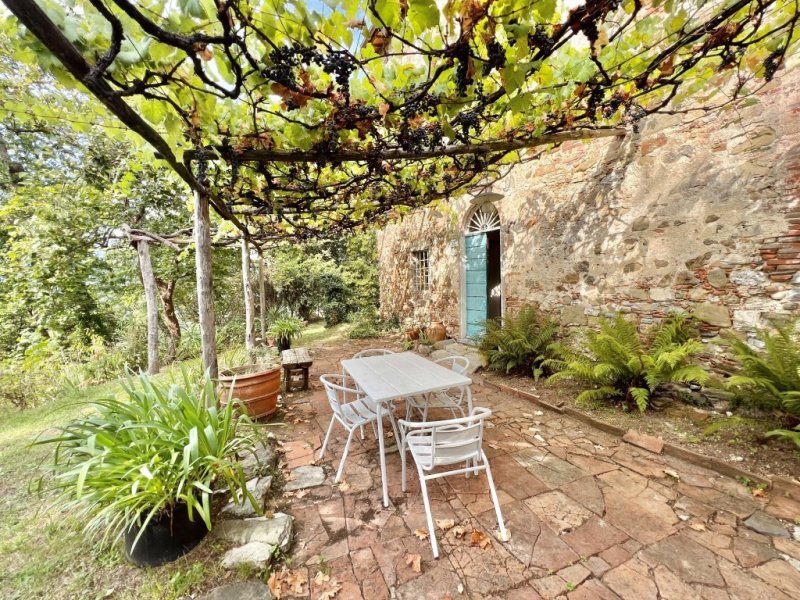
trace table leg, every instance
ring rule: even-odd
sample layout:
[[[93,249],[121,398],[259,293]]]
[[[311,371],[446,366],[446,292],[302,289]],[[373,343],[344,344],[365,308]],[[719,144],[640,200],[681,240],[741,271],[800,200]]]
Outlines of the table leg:
[[[383,500],[384,507],[389,507],[388,494],[388,486],[386,472],[386,466],[384,442],[383,430],[382,411],[383,406],[381,402],[377,402],[377,428],[379,451],[379,456],[381,473]]]

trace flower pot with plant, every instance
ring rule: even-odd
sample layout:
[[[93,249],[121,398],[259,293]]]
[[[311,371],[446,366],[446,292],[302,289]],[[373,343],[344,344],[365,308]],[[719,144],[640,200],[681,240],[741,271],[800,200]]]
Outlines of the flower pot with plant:
[[[303,329],[303,321],[297,318],[288,316],[283,316],[274,321],[269,329],[269,334],[276,339],[278,351],[286,350],[290,348],[292,342],[299,337]]]
[[[222,370],[218,379],[221,402],[225,405],[229,399],[240,401],[251,418],[262,418],[270,416],[277,411],[277,401],[280,390],[281,380],[281,367],[259,364],[251,364]]]
[[[87,521],[85,532],[100,535],[103,543],[113,543],[124,539],[126,557],[138,566],[156,566],[176,559],[194,548],[212,527],[211,500],[215,491],[226,490],[235,497],[246,498],[255,506],[256,502],[246,487],[247,477],[238,459],[241,455],[254,452],[254,440],[249,418],[235,409],[233,401],[220,409],[213,382],[207,374],[201,384],[192,383],[184,371],[182,382],[169,385],[160,384],[144,374],[123,384],[124,398],[108,397],[91,402],[93,411],[62,427],[56,436],[38,440],[36,444],[53,444],[56,449],[53,462],[54,484],[65,506]]]

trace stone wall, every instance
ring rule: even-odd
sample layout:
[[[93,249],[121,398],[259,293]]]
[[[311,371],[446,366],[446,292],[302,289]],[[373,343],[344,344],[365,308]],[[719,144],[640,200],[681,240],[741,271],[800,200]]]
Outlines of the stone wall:
[[[644,325],[674,310],[691,311],[704,321],[703,335],[713,338],[721,327],[748,333],[772,317],[797,314],[800,307],[800,69],[794,68],[761,91],[759,103],[720,113],[647,117],[639,131],[623,138],[567,143],[538,160],[516,166],[492,188],[504,197],[495,202],[502,224],[504,294],[508,310],[534,302],[571,325],[589,324],[599,315],[620,311],[634,315]],[[384,316],[397,315],[425,325],[433,318],[443,318],[450,334],[458,337],[461,239],[470,202],[466,196],[434,208],[415,211],[401,222],[386,227],[379,237],[381,269],[381,305]],[[432,289],[423,293],[412,290],[409,252],[428,248],[432,275]]]

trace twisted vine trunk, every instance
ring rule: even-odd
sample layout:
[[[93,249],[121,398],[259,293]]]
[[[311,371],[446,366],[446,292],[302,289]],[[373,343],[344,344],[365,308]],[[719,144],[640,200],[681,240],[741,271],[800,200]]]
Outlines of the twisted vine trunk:
[[[165,281],[156,277],[156,282],[163,307],[163,321],[168,334],[168,344],[166,362],[171,363],[175,361],[182,334],[180,324],[175,309],[174,298],[175,280]]]

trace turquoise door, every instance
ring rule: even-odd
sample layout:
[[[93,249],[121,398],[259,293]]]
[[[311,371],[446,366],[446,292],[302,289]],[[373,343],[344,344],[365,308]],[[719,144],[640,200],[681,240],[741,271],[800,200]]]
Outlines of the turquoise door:
[[[483,330],[482,322],[487,319],[488,311],[487,275],[488,255],[487,233],[478,233],[465,236],[466,317],[466,335],[470,338],[477,338],[482,334]]]

